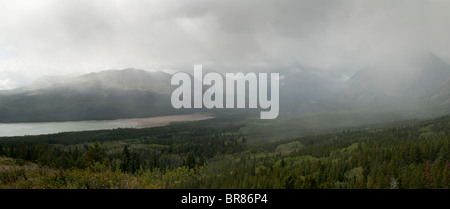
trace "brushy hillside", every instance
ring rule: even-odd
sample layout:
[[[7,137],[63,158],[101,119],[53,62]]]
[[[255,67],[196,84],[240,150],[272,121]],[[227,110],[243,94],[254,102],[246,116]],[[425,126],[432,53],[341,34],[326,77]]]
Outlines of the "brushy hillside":
[[[180,185],[197,177],[201,170],[198,168],[179,167],[173,170],[168,170],[163,172],[158,170],[152,171],[139,170],[135,173],[129,173],[118,171],[113,171],[109,169],[103,164],[99,163],[95,163],[87,169],[53,169],[46,166],[42,166],[19,159],[15,159],[2,157],[0,160],[0,188],[3,189],[155,189],[176,188]]]

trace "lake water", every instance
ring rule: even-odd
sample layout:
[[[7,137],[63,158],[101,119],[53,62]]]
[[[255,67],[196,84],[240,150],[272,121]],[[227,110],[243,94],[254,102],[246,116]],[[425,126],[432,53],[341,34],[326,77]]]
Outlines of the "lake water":
[[[171,122],[196,121],[212,118],[211,116],[204,114],[191,114],[189,115],[178,115],[157,117],[124,119],[112,120],[82,121],[54,122],[19,123],[0,123],[0,137],[5,136],[17,136],[32,135],[47,134],[65,132],[95,130],[122,128],[138,128],[164,126],[167,125]]]

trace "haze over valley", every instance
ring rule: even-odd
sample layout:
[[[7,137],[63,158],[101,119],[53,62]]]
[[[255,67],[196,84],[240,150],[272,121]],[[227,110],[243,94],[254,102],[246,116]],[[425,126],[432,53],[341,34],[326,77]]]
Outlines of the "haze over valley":
[[[313,125],[317,130],[334,130],[334,128],[349,128],[353,126],[373,125],[382,123],[430,118],[447,114],[450,97],[450,65],[429,50],[416,54],[413,64],[400,59],[396,65],[378,66],[377,70],[362,68],[347,79],[320,73],[299,63],[288,70],[284,69],[268,71],[264,69],[258,72],[280,72],[280,117],[273,121],[260,123],[269,125],[291,123],[301,127],[291,127],[294,134],[301,134],[301,130],[311,129],[306,121],[315,121]],[[198,112],[213,114],[236,114],[247,113],[249,121],[256,117],[254,109],[233,110],[219,109],[176,109],[171,106],[170,96],[177,85],[170,85],[172,74],[131,68],[120,70],[109,70],[75,76],[45,76],[25,86],[14,89],[0,91],[0,122],[6,123],[23,122],[42,122],[119,119],[124,118],[135,118],[187,114]],[[192,74],[192,69],[184,71]],[[203,92],[209,87],[204,85]],[[211,70],[205,69],[206,73]]]

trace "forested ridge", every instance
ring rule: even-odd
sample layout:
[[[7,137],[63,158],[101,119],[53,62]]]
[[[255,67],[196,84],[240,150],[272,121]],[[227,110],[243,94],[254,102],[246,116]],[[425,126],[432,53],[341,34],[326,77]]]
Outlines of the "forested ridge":
[[[450,185],[450,115],[417,123],[413,125],[367,130],[354,130],[348,129],[337,132],[262,142],[244,135],[240,130],[243,126],[233,121],[217,120],[178,124],[164,127],[141,129],[122,129],[79,132],[34,136],[0,138],[0,188],[266,188],[307,189],[340,189],[344,188],[373,189],[405,188],[416,189],[448,189]]]

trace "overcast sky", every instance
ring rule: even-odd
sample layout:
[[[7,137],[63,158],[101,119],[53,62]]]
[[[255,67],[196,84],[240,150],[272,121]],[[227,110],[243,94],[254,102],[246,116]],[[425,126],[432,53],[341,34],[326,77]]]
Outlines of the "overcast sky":
[[[162,0],[158,1],[124,0],[0,0],[0,90],[17,87],[45,75],[63,75],[132,67],[150,70],[192,70],[194,64],[203,64],[205,68],[228,72],[243,71],[264,68],[276,70],[284,69],[297,63],[328,73],[351,73],[355,70],[381,62],[389,62],[393,56],[407,56],[411,51],[431,50],[448,62],[450,58],[450,0],[407,0],[403,1],[391,0],[354,0],[350,1],[336,0],[298,0],[286,1],[278,0],[222,1],[200,0],[189,1]]]

